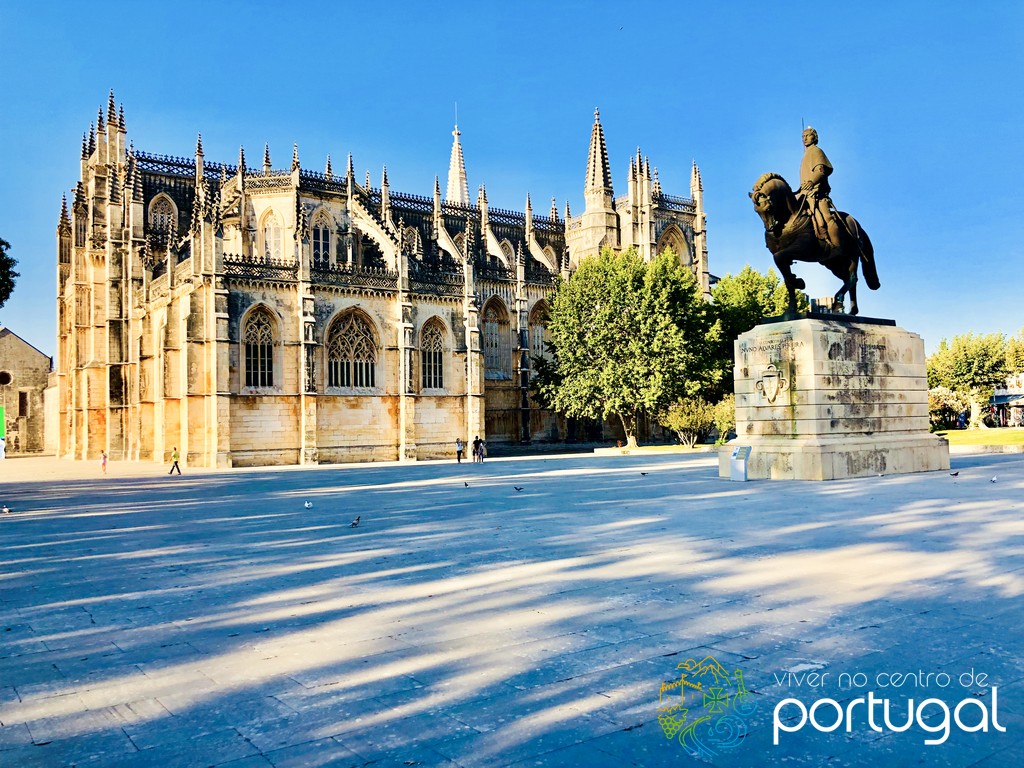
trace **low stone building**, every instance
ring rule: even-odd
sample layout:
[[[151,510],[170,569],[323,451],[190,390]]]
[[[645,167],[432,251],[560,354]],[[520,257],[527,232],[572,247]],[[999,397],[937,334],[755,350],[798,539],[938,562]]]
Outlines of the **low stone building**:
[[[8,328],[0,328],[0,403],[4,410],[7,455],[43,452],[45,445],[45,413],[43,395],[53,363],[52,358],[31,345]]]
[[[303,169],[295,146],[288,168],[275,169],[267,146],[260,167],[248,167],[242,151],[236,165],[207,162],[200,139],[193,159],[142,153],[129,144],[123,110],[116,110],[112,94],[106,112],[82,139],[81,172],[70,211],[63,204],[58,225],[58,349],[59,455],[94,459],[105,449],[112,459],[164,459],[177,447],[190,465],[229,466],[451,457],[456,438],[484,437],[490,444],[560,438],[560,421],[529,398],[531,358],[544,353],[546,299],[558,274],[568,276],[580,259],[606,246],[618,250],[633,247],[648,260],[669,245],[692,270],[707,293],[709,279],[700,175],[693,165],[690,198],[666,196],[647,158],[631,158],[626,196],[614,198],[602,126],[595,113],[581,216],[560,215],[553,201],[548,216],[535,214],[528,194],[524,212],[490,208],[483,185],[471,203],[458,127],[454,132],[445,201],[437,179],[430,197],[391,190],[385,167],[378,187],[356,181],[351,155],[344,174],[335,176],[328,156],[323,173]]]

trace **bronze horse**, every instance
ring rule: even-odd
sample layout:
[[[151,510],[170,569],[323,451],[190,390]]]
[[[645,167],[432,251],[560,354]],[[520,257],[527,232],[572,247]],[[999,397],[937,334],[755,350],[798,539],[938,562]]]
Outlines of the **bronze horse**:
[[[834,299],[841,308],[848,291],[851,298],[850,315],[858,315],[856,288],[859,262],[868,287],[873,290],[879,289],[880,284],[876,270],[872,245],[866,233],[852,215],[837,211],[840,223],[840,247],[836,248],[817,238],[808,206],[802,205],[784,178],[774,173],[766,173],[759,178],[749,196],[765,227],[765,242],[784,278],[789,300],[788,318],[796,315],[796,290],[805,288],[805,282],[793,274],[791,267],[794,261],[819,262],[844,282]]]

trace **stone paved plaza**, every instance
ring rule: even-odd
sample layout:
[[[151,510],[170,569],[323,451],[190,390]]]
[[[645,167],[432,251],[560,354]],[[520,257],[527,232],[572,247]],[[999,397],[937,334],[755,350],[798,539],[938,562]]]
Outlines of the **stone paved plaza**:
[[[675,766],[679,765],[1012,766],[1024,765],[1024,519],[1024,458],[1012,456],[954,456],[955,478],[945,472],[830,482],[730,482],[718,479],[713,454],[487,460],[486,464],[423,463],[165,475],[158,466],[112,464],[105,478],[97,466],[28,458],[2,462],[0,496],[14,511],[0,520],[0,765],[5,766],[410,766]],[[755,708],[739,746],[697,759],[664,732],[658,718],[660,687],[679,677],[678,664],[711,656],[730,672],[740,669]],[[983,705],[1005,731],[968,732],[953,726],[945,743],[925,747],[924,729],[872,732],[860,712],[850,732],[797,729],[799,713],[790,706],[776,747],[772,712],[782,698],[852,700],[870,690],[890,698],[906,720],[906,698],[981,702],[963,712],[964,723],[979,724]],[[843,673],[865,675],[867,687],[836,686]],[[917,685],[884,686],[901,673],[914,673]],[[934,704],[921,719],[935,729],[942,715]],[[944,672],[953,684],[940,688],[923,675]],[[825,705],[817,720],[831,726],[837,713]],[[807,672],[830,675],[813,690]]]

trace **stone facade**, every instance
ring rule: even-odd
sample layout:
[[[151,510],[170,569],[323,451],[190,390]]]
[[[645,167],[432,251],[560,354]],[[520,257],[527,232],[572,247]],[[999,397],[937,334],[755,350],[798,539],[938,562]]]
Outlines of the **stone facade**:
[[[528,390],[532,356],[543,354],[547,298],[556,279],[601,245],[638,248],[648,259],[669,244],[708,286],[700,172],[693,166],[692,200],[664,195],[647,160],[630,162],[629,196],[613,200],[601,125],[595,117],[588,177],[602,179],[600,189],[586,187],[587,208],[579,218],[535,215],[528,195],[523,213],[490,208],[482,185],[474,205],[468,202],[464,160],[456,127],[449,171],[449,199],[442,201],[438,179],[431,197],[391,191],[385,167],[379,188],[356,182],[351,155],[344,173],[335,177],[328,156],[324,173],[303,169],[295,146],[289,167],[275,170],[267,147],[260,167],[248,168],[243,151],[236,166],[206,161],[200,139],[193,159],[136,152],[112,97],[82,142],[81,173],[70,209],[63,204],[58,227],[58,349],[59,455],[93,459],[106,449],[112,459],[165,460],[176,446],[190,465],[231,466],[452,457],[455,438],[481,436],[491,444],[564,438],[564,424],[531,401]]]
[[[53,359],[19,337],[8,328],[0,328],[0,391],[5,414],[6,454],[43,452],[45,448],[45,412],[43,395],[52,366]]]
[[[751,446],[747,475],[752,478],[819,480],[949,469],[948,442],[929,433],[928,393],[924,345],[920,336],[896,327],[891,321],[866,321],[855,318],[829,319],[825,316],[759,325],[735,341],[736,439],[720,451],[719,476],[729,477],[729,457],[736,446]]]

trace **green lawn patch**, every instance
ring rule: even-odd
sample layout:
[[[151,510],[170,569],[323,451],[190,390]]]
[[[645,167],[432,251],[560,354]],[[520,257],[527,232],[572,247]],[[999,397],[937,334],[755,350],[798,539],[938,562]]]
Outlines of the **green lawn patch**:
[[[951,445],[1024,445],[1024,428],[991,428],[993,429],[961,430],[953,430],[946,432],[937,432],[936,434],[946,438]]]

